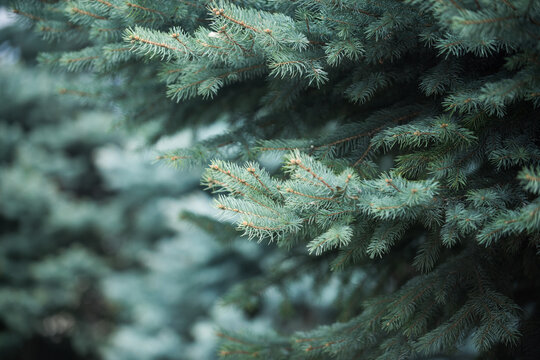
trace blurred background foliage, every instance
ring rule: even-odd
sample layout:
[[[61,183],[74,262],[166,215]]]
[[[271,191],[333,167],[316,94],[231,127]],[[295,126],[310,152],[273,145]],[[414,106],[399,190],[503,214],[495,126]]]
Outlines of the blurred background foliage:
[[[340,280],[333,274],[318,285],[313,283],[312,266],[304,257],[238,239],[238,232],[230,225],[218,221],[210,197],[199,184],[201,169],[181,172],[155,164],[154,157],[173,148],[188,146],[195,137],[210,136],[223,128],[189,128],[169,138],[159,137],[155,122],[131,129],[121,114],[108,104],[99,108],[61,90],[76,82],[79,87],[86,81],[85,74],[59,74],[40,67],[35,60],[39,52],[69,44],[48,44],[17,24],[0,6],[0,360],[64,359],[131,360],[216,359],[222,329],[248,331],[267,335],[270,327],[288,333],[328,322],[335,316],[330,305],[337,301],[335,288]]]
[[[181,212],[204,227],[214,222],[201,215],[212,211],[209,199],[199,186],[197,170],[187,175],[153,164],[145,140],[148,134],[128,132],[114,127],[115,114],[109,110],[90,108],[60,94],[59,84],[83,80],[50,73],[38,67],[33,59],[47,45],[11,21],[3,10],[0,34],[0,359],[208,359],[216,357],[216,331],[222,322],[231,325],[242,323],[245,315],[240,311],[218,305],[217,300],[234,281],[257,273],[260,253],[254,245],[233,243],[223,246],[197,227],[176,217]],[[222,240],[229,241],[234,231],[224,228]],[[179,139],[189,141],[189,132]],[[188,208],[196,213],[182,212]]]

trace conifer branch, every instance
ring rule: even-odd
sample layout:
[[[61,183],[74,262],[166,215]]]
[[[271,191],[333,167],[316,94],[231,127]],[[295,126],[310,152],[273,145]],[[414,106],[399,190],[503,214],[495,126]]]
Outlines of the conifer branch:
[[[363,153],[360,157],[352,166],[354,168],[363,163],[366,157],[372,148],[372,144],[369,144],[365,151]]]
[[[456,0],[449,0],[454,7],[459,10],[463,10],[463,8],[458,4]]]
[[[243,21],[235,19],[225,13],[224,9],[213,8],[212,11],[216,16],[220,16],[234,23],[243,27],[243,28],[251,30],[255,32],[260,33],[264,31],[261,31],[261,30],[247,24]],[[265,29],[264,32],[270,34],[272,33],[269,29]]]
[[[249,239],[276,241],[277,246],[263,249],[264,264],[254,266],[263,273],[232,296],[247,309],[271,285],[288,298],[288,285],[304,276],[319,287],[336,289],[336,301],[329,314],[342,313],[342,321],[294,334],[289,341],[274,334],[234,336],[217,333],[224,344],[219,353],[224,358],[368,358],[391,359],[447,353],[459,358],[459,342],[470,336],[480,358],[501,350],[503,358],[521,335],[522,322],[512,282],[519,288],[521,304],[538,302],[523,294],[532,287],[523,280],[523,267],[514,266],[540,253],[540,129],[536,109],[540,104],[536,26],[540,10],[529,1],[430,0],[370,1],[297,0],[290,4],[254,0],[201,2],[188,0],[138,1],[103,0],[43,1],[16,1],[14,12],[48,39],[59,41],[70,51],[40,54],[40,61],[56,69],[92,72],[76,91],[63,84],[60,94],[81,96],[87,105],[113,107],[135,122],[156,119],[164,126],[150,126],[152,140],[200,125],[202,138],[217,118],[225,124],[227,133],[157,157],[173,166],[206,165],[212,159],[202,183],[217,195],[215,205],[228,220]],[[397,243],[415,258],[393,255]],[[269,160],[270,172],[250,159],[264,162],[272,156],[282,167]],[[11,200],[8,184],[0,180],[0,191]],[[301,304],[313,311],[311,292]],[[328,282],[328,264],[334,273],[337,285]],[[259,262],[258,254],[250,254],[249,264]],[[174,102],[162,97],[163,84]],[[269,276],[266,271],[273,266],[279,270]],[[358,275],[369,279],[355,283]]]
[[[98,19],[102,20],[106,20],[107,18],[90,12],[80,9],[76,7],[74,7],[70,10],[74,13],[77,13],[88,16]]]
[[[258,230],[261,230],[269,232],[276,232],[284,229],[285,227],[285,225],[277,227],[272,227],[255,225],[254,223],[246,221],[241,222],[241,226],[248,227]]]
[[[386,184],[389,186],[393,187],[396,191],[401,192],[401,190],[391,181],[393,180],[388,178],[386,179],[385,180]],[[412,189],[415,190],[417,189]]]
[[[188,47],[186,43],[181,40],[180,39],[180,34],[178,33],[175,33],[171,34],[172,39],[173,38],[183,46],[188,51],[193,53],[193,50]]]
[[[257,181],[267,192],[269,194],[271,193],[270,189],[261,181],[260,177],[256,172],[255,168],[251,167],[249,167],[246,169]]]
[[[33,15],[32,14],[21,11],[15,8],[11,10],[13,11],[12,12],[18,15],[21,15],[26,17],[34,21],[42,21],[43,19],[37,16]]]
[[[285,189],[286,192],[305,197],[315,199],[315,200],[330,201],[339,202],[336,198],[320,197],[322,196],[311,195],[302,193],[291,188],[289,188]]]
[[[252,212],[246,211],[240,209],[234,208],[229,207],[219,203],[218,202],[217,207],[218,209],[223,210],[234,212],[240,214],[257,217],[267,219],[271,221],[278,222],[282,222],[282,219],[275,218],[268,216],[263,215]]]
[[[212,86],[220,79],[225,79],[230,76],[234,74],[239,74],[250,71],[265,67],[265,64],[256,64],[258,65],[253,65],[231,71],[226,72],[215,77],[212,77],[215,79],[210,83],[208,84],[206,88],[210,88]],[[174,93],[178,93],[189,88],[199,85],[210,79],[205,78],[180,87],[174,89]]]
[[[333,192],[335,189],[327,183],[326,183],[322,177],[314,173],[312,169],[307,167],[303,165],[301,159],[298,158],[294,159],[294,158],[290,160],[291,165],[296,165],[302,169],[307,172],[314,178],[320,182],[329,189]]]
[[[511,4],[509,0],[501,0],[502,2],[508,6],[513,10],[517,10],[517,8],[513,5]]]
[[[148,7],[144,7],[140,5],[131,3],[130,2],[126,2],[126,6],[142,10],[144,11],[158,14],[164,17],[166,17],[166,14],[158,10],[149,8]]]
[[[460,314],[458,318],[452,321],[448,327],[447,327],[436,336],[429,340],[427,344],[428,347],[432,345],[442,337],[459,325],[467,317],[472,313],[473,309],[472,307],[467,307],[465,311],[464,310],[462,314]]]
[[[67,63],[71,63],[83,61],[98,59],[100,57],[98,56],[87,56],[89,57],[85,57],[70,59],[66,59],[65,62]]]
[[[104,0],[93,0],[96,1],[105,5],[108,7],[117,9],[121,9],[119,7],[113,4],[108,1]]]
[[[157,42],[147,39],[142,38],[136,35],[130,35],[129,38],[132,42],[139,42],[163,48],[170,50],[177,51],[185,53],[185,51],[181,49],[174,47],[171,46],[164,43]]]

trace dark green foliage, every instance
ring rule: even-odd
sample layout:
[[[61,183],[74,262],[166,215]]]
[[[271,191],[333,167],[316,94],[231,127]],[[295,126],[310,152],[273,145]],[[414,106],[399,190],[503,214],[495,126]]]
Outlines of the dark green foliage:
[[[96,81],[91,90],[66,89],[64,93],[77,94],[99,103],[113,100],[130,120],[159,121],[157,136],[196,124],[225,123],[228,132],[160,157],[176,166],[210,164],[202,182],[217,193],[216,206],[233,217],[239,230],[250,238],[279,245],[287,249],[268,250],[269,256],[289,250],[297,271],[306,266],[316,288],[329,283],[331,270],[339,281],[336,323],[279,336],[273,333],[239,336],[224,334],[223,357],[234,358],[392,359],[464,354],[459,345],[472,342],[475,356],[487,358],[535,358],[534,351],[518,345],[536,343],[539,333],[526,330],[538,322],[538,257],[540,222],[538,126],[540,2],[535,0],[411,0],[407,1],[259,0],[203,2],[189,1],[72,1],[55,2],[19,1],[13,7],[47,37],[80,38],[80,45],[67,52],[42,54],[42,62],[71,71],[93,71]],[[292,271],[270,282],[250,281],[242,291],[259,295],[266,285],[292,283],[298,275]],[[256,164],[275,154],[284,155],[281,171],[270,171]],[[355,273],[369,278],[353,291]]]

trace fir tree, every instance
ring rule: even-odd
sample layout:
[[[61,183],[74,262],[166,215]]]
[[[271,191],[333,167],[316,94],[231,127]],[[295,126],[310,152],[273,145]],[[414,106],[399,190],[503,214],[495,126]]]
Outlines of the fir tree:
[[[174,170],[164,167],[156,169],[134,144],[143,142],[146,130],[131,134],[111,130],[112,114],[85,106],[71,98],[57,96],[57,91],[73,81],[71,76],[52,77],[45,69],[35,67],[36,51],[43,51],[47,45],[25,29],[15,25],[4,27],[0,23],[0,93],[4,102],[0,109],[0,289],[0,356],[3,360],[20,359],[142,359],[147,360],[214,359],[218,337],[212,332],[215,325],[229,323],[242,324],[242,314],[214,305],[216,299],[235,281],[258,271],[257,260],[262,256],[255,244],[230,242],[237,234],[232,226],[220,224],[202,215],[184,212],[181,217],[191,221],[178,223],[176,216],[169,209],[196,203],[199,213],[204,208],[212,210],[210,200],[198,187],[198,174],[187,175],[179,182]],[[193,229],[194,222],[203,229],[214,228],[228,244],[225,248],[202,232]],[[202,294],[194,298],[186,288]],[[197,238],[196,247],[191,240]]]
[[[126,149],[128,141],[134,142],[136,137],[111,131],[112,114],[93,110],[69,99],[57,97],[58,78],[35,66],[36,49],[45,48],[42,41],[18,26],[0,26],[0,95],[3,99],[0,111],[0,358],[10,360],[46,358],[75,359],[118,358],[106,356],[121,347],[114,341],[122,331],[121,320],[129,324],[133,319],[133,308],[114,296],[116,289],[105,285],[114,280],[135,275],[143,278],[148,271],[142,253],[156,253],[168,243],[181,242],[161,207],[164,200],[192,190],[197,186],[197,176],[186,176],[181,183],[172,176],[175,171],[165,168],[148,175],[150,165]],[[184,323],[180,323],[173,339],[192,345],[186,334],[190,328]],[[162,359],[178,359],[177,351],[170,355],[163,346],[156,346]],[[203,267],[210,260],[201,257],[197,269],[203,277],[206,271],[212,272],[212,266]],[[173,268],[169,271],[177,278],[193,269],[187,263],[185,268]],[[208,309],[193,306],[192,317],[209,316]],[[207,243],[207,250],[217,257],[222,253]],[[136,290],[124,286],[123,298]],[[141,326],[149,340],[153,332]],[[217,294],[209,293],[206,300],[213,299]],[[153,276],[164,283],[167,277]],[[69,83],[72,79],[61,76],[64,82]]]
[[[155,136],[172,133],[180,128],[223,121],[229,125],[227,131],[192,147],[161,155],[161,159],[179,167],[210,164],[202,182],[216,193],[216,207],[233,216],[239,229],[250,239],[278,244],[280,254],[290,254],[289,261],[276,265],[275,272],[247,282],[228,296],[231,302],[260,294],[267,286],[287,284],[307,270],[319,287],[328,280],[331,271],[339,281],[340,315],[333,324],[279,336],[270,331],[261,335],[222,333],[224,341],[220,354],[225,358],[397,359],[452,354],[463,341],[472,341],[479,357],[535,357],[538,330],[539,164],[538,131],[540,2],[535,0],[388,0],[210,1],[82,0],[13,2],[13,10],[47,39],[78,41],[69,51],[43,53],[40,61],[56,69],[94,72],[94,85],[62,89],[62,94],[83,97],[89,102],[116,104],[129,122],[159,122]],[[269,156],[284,156],[281,171],[271,172],[259,163]]]
[[[77,104],[58,101],[54,89],[57,79],[22,61],[14,63],[16,49],[4,44],[0,58],[0,93],[3,100],[0,109],[0,272],[0,357],[7,359],[28,359],[40,353],[62,358],[71,358],[77,354],[82,358],[93,355],[95,343],[103,342],[104,329],[97,326],[96,318],[102,318],[105,325],[112,320],[113,314],[98,283],[111,269],[101,254],[107,238],[102,235],[112,230],[97,214],[98,201],[107,195],[91,158],[91,150],[108,143],[117,143],[119,137],[105,134],[89,124],[107,123],[106,117],[77,109]],[[35,58],[36,37],[27,36],[20,52],[24,58]],[[15,26],[1,29],[0,34],[12,40],[23,31]],[[97,201],[87,201],[91,195]]]

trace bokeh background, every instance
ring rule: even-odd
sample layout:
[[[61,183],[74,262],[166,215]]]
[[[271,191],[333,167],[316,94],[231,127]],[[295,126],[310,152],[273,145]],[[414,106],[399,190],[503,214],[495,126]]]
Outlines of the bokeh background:
[[[245,315],[232,307],[218,306],[217,300],[232,282],[256,270],[257,248],[245,243],[219,244],[191,222],[183,221],[178,216],[213,215],[209,197],[200,189],[197,170],[187,174],[153,164],[153,153],[170,145],[188,144],[192,135],[187,132],[157,144],[148,144],[146,130],[128,131],[114,120],[119,117],[113,111],[92,108],[61,95],[61,84],[70,81],[85,81],[47,72],[35,63],[37,53],[49,46],[15,23],[7,10],[1,9],[0,17],[0,359],[202,359],[215,357],[216,330],[222,322],[241,325]]]
[[[45,42],[14,21],[14,17],[0,4],[0,360],[66,359],[129,360],[216,359],[221,329],[267,333],[272,328],[287,332],[309,328],[331,318],[331,303],[335,301],[334,283],[313,293],[312,276],[298,274],[298,280],[285,286],[261,283],[259,293],[252,297],[237,289],[243,281],[258,281],[257,275],[266,273],[277,264],[284,264],[283,253],[239,238],[233,227],[219,221],[210,197],[198,183],[202,169],[181,172],[155,163],[156,154],[181,147],[224,130],[219,124],[209,128],[190,129],[168,136],[157,137],[153,123],[130,127],[113,107],[96,108],[63,90],[71,83],[84,84],[85,76],[54,73],[38,65],[36,58],[40,51],[70,45]]]

